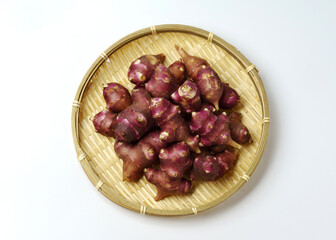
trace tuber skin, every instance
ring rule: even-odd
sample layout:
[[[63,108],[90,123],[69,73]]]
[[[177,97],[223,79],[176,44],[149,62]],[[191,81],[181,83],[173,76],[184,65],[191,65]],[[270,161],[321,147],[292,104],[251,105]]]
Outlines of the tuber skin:
[[[186,143],[180,142],[165,148],[161,149],[159,156],[160,160],[160,170],[151,169],[147,169],[145,176],[148,181],[156,186],[157,190],[157,194],[154,200],[158,201],[168,196],[175,194],[183,194],[188,192],[191,188],[191,182],[182,178],[187,170],[189,170],[192,164],[189,149]]]
[[[230,109],[236,106],[239,102],[240,97],[239,96],[237,92],[226,83],[222,85],[224,87],[222,95],[219,101],[219,107],[223,109]]]
[[[136,144],[131,144],[120,142],[116,142],[114,146],[115,151],[118,157],[123,160],[123,181],[138,181],[143,175],[143,170],[149,167],[158,162],[159,158],[160,150],[166,147],[168,145],[159,139],[160,131],[153,131],[149,133]]]
[[[132,90],[132,96],[133,104],[126,108],[118,115],[117,119],[117,123],[115,127],[115,131],[116,139],[123,142],[127,143],[131,143],[138,140],[154,127],[155,127],[155,121],[152,117],[151,112],[149,108],[151,97],[149,93],[142,87],[137,87]]]
[[[152,75],[150,80],[145,84],[146,88],[146,89],[153,97],[157,97],[170,98],[170,95],[176,90],[178,86],[175,79],[168,69],[164,65],[160,63],[156,67],[153,74]]]
[[[175,79],[177,84],[177,85],[181,85],[184,81],[186,76],[186,70],[184,65],[181,60],[177,61],[176,61],[168,67],[168,69]]]
[[[182,58],[186,69],[188,74],[191,79],[195,80],[197,76],[197,73],[199,69],[202,65],[209,66],[209,65],[206,60],[203,59],[198,57],[189,55],[182,47],[176,46],[175,47],[176,49]]]
[[[149,81],[153,73],[155,68],[158,64],[163,62],[165,58],[165,54],[160,54],[156,55],[144,55],[140,57],[131,63],[131,64],[128,71],[128,79],[133,83],[137,85],[143,85],[148,81]]]
[[[176,48],[183,60],[186,68],[189,75],[195,82],[201,94],[203,101],[213,104],[217,111],[219,108],[219,100],[222,95],[224,87],[222,82],[218,75],[209,65],[204,59],[187,54],[183,48],[176,46]]]
[[[201,106],[201,101],[200,94],[196,85],[192,82],[188,80],[187,80],[179,87],[177,91],[174,92],[171,96],[175,103],[179,104],[184,111],[188,113],[198,110]]]
[[[204,104],[200,110],[195,112],[192,112],[192,119],[190,123],[190,127],[191,131],[197,134],[201,135],[205,135],[211,131],[213,129],[215,122],[217,119],[216,115],[213,113],[215,110],[213,106],[209,104]]]
[[[216,180],[222,177],[231,170],[236,161],[237,157],[237,151],[232,152],[225,150],[224,152],[216,155],[217,156],[207,155],[202,155],[195,158],[190,176],[190,180],[196,180],[211,181]]]
[[[197,180],[210,181],[215,180],[218,176],[220,171],[220,167],[218,161],[215,156],[209,155],[204,155],[206,156],[201,155],[201,156],[196,157],[193,163],[192,172],[191,170],[190,179],[193,180]]]
[[[207,102],[213,104],[218,111],[219,107],[219,101],[222,95],[224,87],[222,82],[218,75],[211,67],[204,65],[202,65],[200,69],[199,69],[197,73],[197,77],[195,79],[196,84],[201,94],[203,102]]]
[[[229,122],[232,139],[236,142],[240,144],[245,144],[252,143],[251,135],[250,135],[249,131],[246,126],[242,124],[241,119],[242,119],[242,115],[241,114],[237,112],[233,112],[229,117]]]
[[[106,87],[104,87],[103,92],[103,96],[106,102],[106,107],[112,112],[118,113],[122,111],[130,105],[132,104],[132,99],[130,94],[126,88],[121,85],[117,83],[113,82],[114,83],[108,83]]]
[[[221,145],[225,144],[239,149],[241,148],[241,146],[232,140],[231,135],[228,118],[225,113],[221,113],[223,114],[218,115],[213,127],[211,131],[204,135],[200,137],[200,143],[204,145],[204,146]]]
[[[161,170],[167,172],[167,173],[170,177],[177,178],[182,178],[184,173],[192,166],[192,162],[190,156],[190,152],[188,147],[186,143],[182,142],[173,145],[167,148],[163,149],[161,149],[159,156],[160,162],[160,166]]]
[[[228,145],[236,148],[240,148],[240,145],[239,145],[231,139],[231,135],[230,130],[228,117],[226,116],[225,112],[217,116],[213,112],[208,109],[209,105],[208,107],[203,106],[200,111],[192,113],[192,117],[191,121],[189,125],[193,133],[199,134],[200,138],[200,146],[226,145]]]
[[[162,130],[160,134],[160,139],[168,143],[175,142],[184,141],[188,146],[190,150],[196,152],[200,152],[199,145],[198,147],[199,141],[199,135],[192,136],[189,131],[187,122],[186,122],[181,113],[180,107],[172,103],[168,100],[163,98],[153,98],[151,101],[150,108],[153,117],[158,125]]]
[[[111,112],[107,110],[102,110],[102,111],[96,114],[93,119],[93,124],[97,132],[105,136],[110,137],[115,137],[115,129],[114,131],[117,121],[117,114]]]
[[[223,145],[214,145],[210,147],[210,150],[212,154],[218,154],[223,152],[229,148],[229,146],[225,144],[221,144]]]
[[[166,197],[168,196],[175,195],[182,195],[187,193],[190,192],[191,188],[192,185],[190,180],[175,178],[170,177],[167,173],[167,172],[160,170],[156,170],[151,168],[146,170],[145,176],[148,182],[149,182],[155,185],[157,189],[157,193],[154,199],[157,201],[161,200]]]
[[[235,150],[231,152],[232,151],[225,150],[224,152],[216,155],[216,158],[218,161],[220,169],[218,176],[216,179],[220,178],[230,171],[233,167],[237,160],[238,156],[238,151]]]

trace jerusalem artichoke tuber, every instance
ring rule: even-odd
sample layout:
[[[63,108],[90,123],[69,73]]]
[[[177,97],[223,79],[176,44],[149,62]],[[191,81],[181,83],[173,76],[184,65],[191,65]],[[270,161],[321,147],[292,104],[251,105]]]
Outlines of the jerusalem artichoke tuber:
[[[154,200],[158,201],[168,196],[175,195],[180,195],[188,193],[191,189],[191,182],[190,180],[175,178],[170,177],[167,173],[167,172],[161,170],[157,170],[150,168],[145,172],[145,176],[148,182],[149,182],[155,185],[157,190],[157,193]]]
[[[176,48],[183,60],[186,68],[189,75],[195,82],[199,90],[203,100],[214,105],[217,110],[219,109],[218,103],[223,91],[223,84],[217,73],[210,67],[206,60],[187,54],[183,48],[176,46]]]
[[[102,111],[96,114],[93,119],[93,124],[97,132],[105,136],[111,137],[115,137],[115,126],[117,122],[117,114],[111,112],[107,110],[102,110]]]
[[[123,181],[138,181],[142,176],[144,168],[150,167],[154,164],[159,160],[158,155],[159,157],[160,150],[167,146],[167,143],[161,141],[159,137],[160,131],[154,131],[149,133],[136,144],[131,144],[120,142],[116,142],[114,147],[115,151],[119,158],[123,159]]]
[[[193,167],[190,175],[190,179],[193,180],[201,180],[208,181],[215,180],[218,176],[220,169],[217,159],[214,156],[210,155],[204,155],[206,156],[201,155],[201,156],[196,157],[193,163]]]
[[[242,115],[241,114],[237,112],[233,112],[229,117],[229,122],[232,139],[236,142],[240,144],[243,144],[252,143],[251,135],[250,135],[249,131],[246,126],[242,124],[241,119],[242,119]]]
[[[219,108],[219,101],[223,92],[223,84],[221,80],[217,74],[211,67],[204,65],[202,65],[200,69],[197,72],[197,76],[195,79],[196,84],[201,94],[203,100],[214,105],[217,111]]]
[[[214,156],[210,155],[201,155],[196,157],[193,163],[192,172],[191,170],[190,179],[193,180],[198,180],[211,181],[216,180],[224,176],[224,175],[231,170],[237,158],[237,151],[231,152],[226,150],[222,153],[218,154]]]
[[[222,95],[219,101],[219,107],[225,109],[229,109],[235,107],[239,102],[239,96],[237,92],[226,83],[222,85],[224,86],[224,87]]]
[[[158,64],[163,62],[165,58],[165,54],[160,54],[156,55],[144,55],[132,62],[129,68],[128,75],[128,79],[133,83],[137,85],[144,85],[151,77],[153,73],[155,68]]]
[[[240,148],[240,146],[231,139],[231,137],[229,125],[229,121],[225,113],[223,113],[217,116],[211,111],[207,107],[203,107],[200,111],[194,112],[192,114],[192,118],[189,126],[192,131],[200,135],[200,144],[205,145],[203,146],[221,145],[225,144],[233,147]]]
[[[151,169],[147,169],[145,176],[148,181],[156,186],[157,190],[157,194],[155,198],[156,201],[160,200],[165,197],[170,195],[177,194],[183,194],[187,192],[191,189],[191,182],[182,178],[187,170],[191,167],[192,163],[189,150],[187,145],[183,142],[179,142],[165,149],[161,149],[159,156],[160,160],[160,170]]]
[[[149,81],[145,84],[146,88],[147,91],[154,97],[158,97],[169,98],[172,92],[176,90],[178,86],[176,81],[172,74],[170,72],[164,65],[160,63],[156,67]]]
[[[182,47],[176,46],[175,47],[176,49],[182,58],[186,69],[189,76],[194,80],[196,79],[198,70],[203,65],[209,66],[207,65],[209,65],[206,60],[203,59],[198,57],[189,55]]]
[[[186,122],[181,113],[180,107],[171,103],[169,100],[162,98],[153,98],[151,101],[150,108],[153,117],[158,125],[162,130],[160,135],[160,139],[169,143],[179,141],[185,141],[191,151],[200,152],[198,145],[199,141],[199,135],[192,136],[189,131],[187,122]]]
[[[103,96],[106,102],[107,110],[108,108],[111,112],[115,112],[117,113],[122,111],[130,105],[132,104],[132,99],[127,89],[118,83],[108,83],[106,87],[104,87],[103,92]]]
[[[117,123],[115,129],[116,139],[123,142],[130,143],[135,141],[139,139],[149,131],[155,126],[155,121],[152,117],[149,107],[150,102],[151,98],[149,93],[142,87],[135,87],[132,92],[132,96],[133,104],[125,109],[118,115],[117,119]]]
[[[201,106],[201,101],[200,94],[196,85],[192,82],[188,80],[187,80],[179,87],[177,91],[174,92],[171,96],[172,99],[178,104],[188,113],[198,110]]]
[[[182,61],[176,61],[168,67],[169,70],[171,74],[172,74],[176,81],[177,85],[181,85],[184,82],[186,73],[185,67]]]
[[[185,171],[189,169],[191,167],[192,163],[191,159],[190,158],[190,154],[189,149],[186,143],[182,142],[179,142],[167,148],[163,149],[162,148],[159,155],[160,161],[160,166],[161,170],[165,171],[171,177],[178,178],[182,178]]]
[[[221,153],[216,155],[216,160],[217,158],[220,168],[220,169],[217,179],[221,177],[230,171],[236,162],[238,157],[238,151],[236,150],[231,151],[227,150],[225,150],[225,151]]]

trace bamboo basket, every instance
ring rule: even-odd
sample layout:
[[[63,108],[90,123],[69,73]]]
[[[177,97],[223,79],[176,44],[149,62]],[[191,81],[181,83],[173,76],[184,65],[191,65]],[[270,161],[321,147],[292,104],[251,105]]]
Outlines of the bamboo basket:
[[[179,215],[196,214],[201,211],[208,209],[222,202],[238,190],[250,177],[259,162],[265,147],[270,120],[266,93],[256,67],[234,47],[212,33],[195,27],[171,24],[155,26],[137,31],[119,40],[102,53],[99,56],[86,73],[78,89],[72,107],[72,132],[78,160],[96,189],[117,204],[142,214],[161,215]],[[190,195],[168,197],[158,202],[153,199],[156,193],[155,186],[147,182],[144,177],[137,183],[122,182],[122,161],[116,155],[114,151],[114,140],[95,133],[91,118],[106,106],[102,95],[103,83],[118,82],[130,89],[134,87],[127,79],[127,71],[130,63],[141,55],[162,53],[166,55],[165,65],[168,65],[180,58],[174,47],[175,44],[182,46],[189,54],[201,57],[207,60],[223,81],[227,82],[235,89],[241,97],[241,104],[238,110],[243,116],[243,122],[249,129],[253,139],[253,144],[243,147],[240,151],[238,162],[233,171],[219,180],[211,182],[193,182],[193,191]]]

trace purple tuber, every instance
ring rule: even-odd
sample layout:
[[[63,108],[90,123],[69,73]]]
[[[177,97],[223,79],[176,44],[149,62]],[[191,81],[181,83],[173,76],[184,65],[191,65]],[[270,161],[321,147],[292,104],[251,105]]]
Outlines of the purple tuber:
[[[237,151],[232,152],[225,150],[224,152],[216,155],[217,156],[207,155],[201,155],[196,157],[193,163],[193,166],[190,175],[190,180],[196,180],[211,181],[216,180],[222,177],[231,170],[237,158]]]
[[[206,60],[203,59],[198,57],[189,55],[184,49],[178,46],[175,46],[176,49],[182,58],[186,69],[188,74],[191,79],[195,80],[197,76],[197,73],[199,69],[203,65],[209,66],[207,65],[209,65]]]
[[[188,147],[186,143],[182,142],[179,142],[165,149],[161,149],[159,156],[160,160],[160,166],[161,170],[165,171],[171,177],[178,178],[182,178],[184,173],[192,166],[192,162],[190,156],[190,152]]]
[[[231,136],[228,117],[223,113],[217,116],[211,111],[206,107],[203,106],[200,111],[192,113],[192,118],[189,126],[191,130],[200,136],[200,145],[203,146],[224,145],[228,145],[237,148],[241,147],[231,139]]]
[[[201,101],[200,94],[196,85],[192,82],[188,80],[187,80],[179,87],[177,91],[174,92],[171,96],[175,103],[179,104],[183,110],[188,113],[198,110],[201,106]]]
[[[122,111],[130,105],[132,104],[132,99],[127,89],[118,83],[108,83],[106,87],[104,87],[103,92],[103,96],[106,102],[106,106],[111,112],[115,112],[117,113]]]
[[[161,170],[157,170],[150,168],[145,172],[145,176],[148,182],[149,182],[155,185],[157,190],[157,193],[154,199],[157,201],[161,200],[166,197],[168,196],[175,195],[182,195],[187,193],[190,192],[191,188],[191,181],[184,179],[173,178],[168,175],[167,172]]]
[[[239,102],[240,97],[239,96],[237,92],[226,83],[222,85],[224,86],[224,87],[222,95],[219,101],[219,107],[225,109],[229,109],[235,107]]]
[[[162,142],[159,138],[160,131],[154,131],[149,133],[136,144],[131,144],[120,142],[116,142],[114,146],[115,151],[117,156],[123,160],[123,181],[138,181],[142,177],[144,169],[150,167],[154,164],[158,162],[159,158],[160,150],[166,147],[168,143]]]
[[[212,130],[217,119],[217,116],[213,113],[215,110],[213,106],[209,104],[203,104],[201,109],[198,111],[192,112],[192,119],[190,123],[190,128],[192,132],[197,134],[200,135],[205,135],[211,131],[213,131]]]
[[[186,122],[181,113],[180,107],[171,103],[169,100],[162,98],[153,98],[151,101],[150,108],[153,117],[158,125],[162,130],[160,135],[160,139],[169,143],[183,141],[187,144],[191,151],[200,152],[200,150],[198,146],[199,142],[199,135],[192,136],[189,131],[187,122]]]
[[[176,61],[168,67],[168,69],[175,79],[177,84],[177,85],[181,85],[184,81],[185,80],[186,72],[184,64],[179,60],[180,61]]]
[[[107,110],[102,110],[102,111],[96,114],[93,119],[93,124],[97,132],[105,136],[110,137],[115,137],[115,129],[114,131],[117,121],[117,114],[111,112]]]
[[[220,169],[217,159],[214,156],[210,155],[202,155],[196,157],[193,163],[192,172],[191,170],[190,179],[193,180],[197,180],[210,181],[215,180],[218,176]]]
[[[116,139],[123,142],[130,143],[140,139],[143,136],[155,126],[155,121],[152,117],[149,107],[151,96],[143,87],[133,88],[132,94],[132,98],[133,104],[125,109],[118,115],[117,119],[117,123],[115,129]]]
[[[203,101],[213,104],[218,111],[219,108],[219,100],[223,92],[223,84],[217,73],[210,67],[206,60],[187,54],[183,48],[176,46],[176,48],[183,60],[186,68],[189,75],[195,82],[201,94]]]
[[[195,79],[196,84],[201,94],[203,102],[204,101],[213,104],[218,111],[219,107],[219,101],[222,95],[223,91],[223,84],[221,80],[217,74],[211,67],[204,65],[202,65],[200,69],[199,69],[197,73],[197,77]]]
[[[146,88],[147,91],[154,97],[158,97],[169,98],[172,92],[176,90],[178,86],[175,79],[168,69],[162,64],[161,63],[156,66],[156,67],[153,74],[152,75],[150,80],[145,84]]]
[[[242,119],[242,115],[241,114],[237,112],[233,112],[229,117],[229,122],[232,139],[236,142],[240,144],[245,144],[252,143],[251,135],[250,135],[249,131],[245,125],[243,125],[241,119]]]
[[[230,171],[236,162],[238,157],[238,151],[235,150],[231,152],[232,151],[225,150],[225,151],[221,153],[216,155],[216,158],[218,161],[220,169],[218,176],[216,179],[220,178]]]
[[[163,62],[165,58],[165,54],[159,54],[157,55],[146,55],[142,56],[131,63],[131,64],[128,71],[128,79],[133,83],[137,85],[144,85],[151,77],[153,73],[155,68],[158,64]]]
[[[163,199],[165,197],[176,194],[184,194],[190,191],[191,187],[191,182],[182,178],[187,170],[189,170],[192,164],[188,147],[185,142],[179,142],[167,148],[161,150],[159,155],[160,161],[160,166],[159,170],[151,169],[147,169],[145,176],[148,181],[156,186],[157,190],[157,194],[155,198],[156,201]]]

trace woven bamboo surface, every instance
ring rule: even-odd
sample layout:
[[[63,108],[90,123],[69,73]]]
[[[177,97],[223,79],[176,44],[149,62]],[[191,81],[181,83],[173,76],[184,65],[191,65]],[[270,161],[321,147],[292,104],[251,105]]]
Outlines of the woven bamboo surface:
[[[100,55],[85,75],[80,85],[73,104],[72,121],[73,136],[78,158],[84,170],[97,189],[110,199],[120,205],[143,214],[166,215],[178,215],[195,214],[218,204],[234,193],[249,179],[260,159],[266,143],[269,121],[268,105],[265,91],[256,69],[239,51],[215,35],[204,30],[192,27],[180,25],[162,25],[140,30],[118,41]],[[166,55],[165,65],[168,65],[180,58],[174,47],[175,44],[183,47],[189,54],[201,57],[207,60],[224,82],[228,82],[238,93],[241,97],[241,104],[236,110],[243,114],[243,122],[249,129],[253,139],[253,144],[243,147],[240,151],[239,159],[233,171],[219,180],[212,182],[193,182],[193,191],[190,195],[168,197],[158,202],[153,199],[156,193],[154,185],[148,183],[144,177],[137,183],[122,182],[122,161],[116,155],[113,149],[114,139],[105,137],[95,132],[91,119],[94,115],[106,106],[102,95],[103,85],[110,82],[118,82],[131,90],[134,85],[127,80],[127,71],[130,63],[141,55],[162,53]]]

